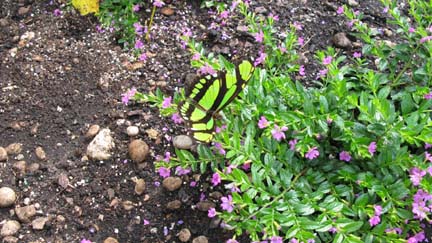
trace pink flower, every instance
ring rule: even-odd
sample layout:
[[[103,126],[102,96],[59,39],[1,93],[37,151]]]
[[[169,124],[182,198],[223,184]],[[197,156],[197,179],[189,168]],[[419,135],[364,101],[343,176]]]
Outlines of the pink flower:
[[[164,159],[162,159],[166,162],[169,162],[171,157],[170,154],[170,152],[166,152],[165,155]]]
[[[255,33],[254,38],[255,36],[255,40],[259,43],[262,43],[264,38],[264,34],[263,33],[261,29],[259,33]]]
[[[363,55],[359,52],[354,52],[353,54],[354,58],[359,58]]]
[[[125,93],[123,94],[122,95],[122,103],[126,105],[127,105],[130,99],[135,95],[136,91],[136,90],[137,89],[133,88],[131,89]]]
[[[136,40],[135,44],[134,48],[135,46],[135,49],[140,49],[144,47],[144,45],[142,41],[138,39],[139,40]]]
[[[372,227],[380,223],[380,217],[375,215],[374,217],[373,215],[373,217],[369,219],[369,223]]]
[[[208,211],[208,217],[211,218],[215,217],[216,216],[216,212],[215,208],[210,208]]]
[[[427,101],[428,100],[432,99],[432,92],[428,92],[430,93],[424,95],[424,97]]]
[[[200,53],[196,53],[192,56],[192,60],[197,61],[198,59],[199,61],[201,57]]]
[[[220,155],[225,155],[226,153],[226,152],[223,148],[221,144],[216,142],[215,144],[214,142],[214,146]]]
[[[259,122],[258,121],[258,126],[261,130],[262,129],[268,126],[269,124],[265,117],[263,116],[261,116]]]
[[[287,49],[285,47],[281,46],[279,46],[279,49],[281,53],[286,53]]]
[[[301,65],[299,68],[299,75],[301,76],[305,76],[305,69],[304,65]]]
[[[351,21],[350,20],[347,24],[347,27],[352,28],[352,27],[354,24],[354,20]]]
[[[180,167],[182,166],[177,166],[175,170],[175,174],[179,175],[177,176],[185,175],[189,174],[191,171],[191,169]]]
[[[427,36],[425,37],[424,37],[420,39],[420,43],[422,43],[432,40],[432,36]]]
[[[203,75],[209,74],[211,75],[215,75],[216,73],[216,71],[207,63],[198,70],[198,74]]]
[[[180,124],[182,123],[182,119],[178,113],[174,113],[171,118],[175,124]]]
[[[318,78],[323,77],[325,77],[326,73],[327,75],[328,70],[326,69],[321,69],[323,70],[319,70],[319,72],[317,76]]]
[[[249,163],[245,163],[242,165],[242,169],[245,171],[248,171],[250,169],[251,165],[250,161]]]
[[[234,239],[229,239],[229,241],[228,239],[226,243],[240,243]]]
[[[380,216],[382,213],[382,207],[379,205],[374,205],[374,213],[376,216]]]
[[[300,37],[298,37],[297,41],[300,46],[303,46],[304,44],[304,38]]]
[[[221,200],[222,203],[221,204],[222,209],[228,212],[232,212],[234,208],[234,206],[232,201],[232,197],[233,196],[229,195],[226,197],[222,197]]]
[[[421,181],[423,176],[426,175],[426,172],[416,167],[413,167],[410,171],[410,179],[414,186],[418,186],[419,185]]]
[[[290,149],[290,150],[295,151],[295,147],[297,143],[298,140],[297,139],[293,139],[289,141]]]
[[[81,240],[80,243],[92,243],[92,241],[88,240],[84,238],[84,239]]]
[[[426,160],[430,162],[432,162],[432,157],[430,153],[426,152],[425,153],[425,160]]]
[[[136,34],[141,36],[142,35],[144,31],[144,27],[138,22],[134,23],[133,25],[135,29],[135,32]]]
[[[350,154],[346,151],[342,151],[341,153],[340,151],[339,158],[340,160],[348,162],[352,159],[351,158]]]
[[[326,65],[327,65],[331,64],[332,60],[332,57],[330,56],[326,56],[323,60],[323,64]]]
[[[424,148],[427,149],[432,148],[432,144],[426,143],[425,142]]]
[[[141,5],[137,4],[135,5],[134,5],[132,9],[133,9],[134,12],[138,12],[140,10],[140,6]]]
[[[144,219],[143,224],[145,225],[149,225],[150,223],[148,220]]]
[[[389,9],[390,8],[386,7],[383,9],[383,13],[387,13]]]
[[[225,10],[226,11],[222,11],[219,16],[221,19],[225,19],[229,17],[229,11]]]
[[[376,142],[371,142],[368,147],[368,151],[371,155],[372,157],[376,151]]]
[[[153,5],[160,8],[161,7],[165,5],[165,3],[163,1],[159,0],[154,0]]]
[[[158,170],[159,175],[164,178],[169,177],[170,175],[170,169],[164,167],[160,167]]]
[[[60,9],[55,9],[53,12],[54,16],[57,16],[55,17],[61,16],[62,12]]]
[[[308,152],[305,154],[305,158],[309,159],[310,160],[317,158],[319,155],[319,150],[318,152],[317,147],[314,147],[310,148]]]
[[[260,52],[260,56],[254,61],[254,65],[255,67],[261,64],[265,61],[266,57],[267,56],[265,52],[261,52],[260,50],[259,54]]]
[[[190,187],[196,187],[197,183],[196,181],[191,181],[190,183]]]
[[[336,12],[338,12],[336,13],[340,15],[344,13],[344,7],[343,6],[339,6]]]
[[[145,62],[147,60],[147,56],[146,53],[143,53],[139,56],[139,60]]]
[[[274,13],[270,13],[269,16],[269,18],[273,19],[273,21],[278,21],[279,20],[279,16],[277,15],[272,14]]]
[[[162,108],[165,109],[171,106],[172,97],[171,96],[166,98],[165,98],[162,104]]]
[[[270,243],[283,243],[283,241],[282,237],[277,236],[273,236],[270,240]]]
[[[408,29],[409,34],[410,33],[414,33],[415,32],[415,28],[411,27]]]
[[[212,177],[211,181],[214,187],[215,186],[216,186],[221,183],[221,178],[219,174],[218,173],[214,173]]]
[[[302,30],[303,28],[301,24],[296,21],[293,23],[294,28],[297,30]]]
[[[280,128],[279,126],[275,125],[274,124],[274,129],[271,130],[271,133],[273,137],[275,140],[280,141],[283,139],[285,139],[285,134],[284,132],[288,130],[289,129],[285,126],[284,126]]]
[[[315,240],[313,239],[309,239],[308,238],[307,243],[315,243]]]
[[[336,227],[333,227],[328,230],[329,232],[334,234],[335,233],[338,231]]]

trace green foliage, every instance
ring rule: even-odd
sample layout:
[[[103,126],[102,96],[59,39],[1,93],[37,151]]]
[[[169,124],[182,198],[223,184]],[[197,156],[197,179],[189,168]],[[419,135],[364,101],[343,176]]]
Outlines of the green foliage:
[[[294,78],[300,68],[296,61],[297,36],[293,27],[281,43],[273,36],[277,33],[272,26],[272,19],[259,20],[249,12],[244,4],[238,5],[252,33],[264,32],[263,50],[267,55],[263,69],[257,68],[241,99],[228,106],[224,113],[227,128],[216,136],[216,142],[221,144],[226,153],[222,155],[203,145],[198,145],[197,154],[182,150],[176,150],[177,157],[169,163],[160,162],[158,166],[174,167],[180,165],[204,172],[210,165],[231,188],[239,188],[232,192],[234,211],[218,210],[218,216],[239,235],[247,232],[253,242],[279,235],[288,240],[294,238],[304,242],[313,238],[316,242],[406,242],[407,238],[422,231],[415,207],[419,193],[432,194],[432,168],[423,145],[432,143],[431,99],[432,69],[432,41],[420,41],[431,33],[428,29],[432,22],[427,13],[432,13],[432,5],[418,0],[410,0],[411,23],[415,25],[415,32],[410,32],[410,23],[396,7],[396,1],[383,0],[402,40],[393,45],[376,39],[374,31],[361,21],[362,15],[357,15],[345,7],[345,13],[348,19],[354,23],[354,33],[365,42],[362,52],[363,57],[351,57],[342,55],[332,48],[316,53],[317,60],[327,72],[315,80],[316,86],[307,88]],[[283,138],[277,139],[275,133],[286,127]],[[266,126],[261,128],[257,125],[264,117],[267,121]],[[422,172],[417,184],[415,180],[415,170]],[[312,159],[310,154],[315,148],[319,155]],[[375,224],[369,223],[374,216],[381,220]],[[430,215],[428,210],[422,218],[429,221]],[[192,48],[192,52],[203,52],[198,48]],[[431,204],[431,200],[425,200],[426,206]],[[246,165],[250,165],[250,169],[242,169]],[[287,49],[281,52],[281,46]]]

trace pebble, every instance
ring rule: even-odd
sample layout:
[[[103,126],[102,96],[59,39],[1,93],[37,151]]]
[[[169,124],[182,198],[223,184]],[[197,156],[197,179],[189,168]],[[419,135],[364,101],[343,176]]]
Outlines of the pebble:
[[[359,3],[357,1],[353,0],[348,0],[348,5],[352,7],[360,6],[359,5]]]
[[[162,185],[163,183],[163,187],[169,191],[174,191],[180,188],[182,184],[182,182],[181,178],[177,177],[168,177],[164,179]]]
[[[110,158],[111,158],[111,151],[115,146],[115,145],[112,138],[110,129],[105,128],[101,130],[90,143],[87,148],[87,155],[94,160],[106,160]]]
[[[43,161],[47,159],[46,156],[46,154],[43,148],[39,146],[39,148],[38,146],[35,150],[35,153],[38,159]]]
[[[134,206],[133,202],[132,202],[128,200],[124,201],[122,203],[123,208],[127,211],[129,211],[133,209],[134,207]]]
[[[130,157],[134,162],[141,163],[144,161],[149,153],[149,147],[143,140],[137,139],[138,140],[134,140],[130,143],[128,148]]]
[[[194,238],[192,242],[193,243],[208,243],[208,241],[207,237],[203,236],[199,236],[195,238]]]
[[[34,220],[33,220],[31,224],[32,224],[32,228],[35,230],[42,230],[44,227],[46,223],[47,221],[48,223],[49,218],[47,217],[39,217]]]
[[[352,46],[352,44],[350,40],[346,35],[344,32],[339,32],[333,36],[332,40],[335,46],[339,48],[350,49]]]
[[[2,242],[7,243],[18,243],[19,239],[13,236],[7,236],[5,237],[4,237]]]
[[[23,154],[19,154],[14,158],[17,160],[23,160],[24,159],[24,155]]]
[[[135,179],[134,182],[135,182],[135,186],[134,190],[137,195],[142,195],[144,192],[146,188],[146,184],[144,179]]]
[[[152,128],[148,129],[145,131],[150,138],[153,139],[157,139],[159,135],[159,132],[156,130]]]
[[[6,149],[2,147],[0,147],[0,162],[3,161],[7,161],[8,157],[8,155]]]
[[[18,161],[13,164],[13,168],[18,174],[23,175],[26,173],[26,169],[27,165],[26,166],[26,161],[20,160],[22,161]]]
[[[20,7],[18,10],[18,15],[24,15],[28,13],[30,11],[30,7]]]
[[[388,37],[389,37],[393,36],[393,32],[389,29],[384,29],[384,34]]]
[[[6,151],[8,155],[15,155],[19,154],[22,150],[22,144],[20,143],[13,143],[11,144],[10,144],[6,147]]]
[[[0,26],[5,27],[8,25],[9,25],[7,18],[3,18],[1,19],[0,20]]]
[[[260,7],[255,8],[255,13],[260,14],[266,14],[268,10],[264,7],[262,6],[258,6]]]
[[[169,7],[164,7],[160,10],[162,14],[166,16],[170,16],[174,14],[175,11],[171,8]]]
[[[191,237],[191,233],[189,229],[185,228],[183,229],[178,233],[178,237],[181,242],[185,242],[189,241],[189,240]]]
[[[173,145],[175,148],[182,149],[191,149],[192,145],[193,145],[193,141],[191,137],[186,135],[178,135],[180,136],[175,136],[173,139]]]
[[[34,216],[36,213],[36,209],[34,205],[30,205],[28,206],[20,207],[16,207],[15,210],[15,212],[19,220],[24,223],[28,223],[30,222],[30,218]]]
[[[127,127],[126,131],[128,135],[128,136],[133,137],[138,135],[139,133],[139,128],[136,126],[131,126]]]
[[[109,237],[105,239],[103,243],[119,243],[117,239],[112,237]]]
[[[16,194],[14,190],[8,187],[1,187],[0,190],[0,208],[8,207],[14,204],[16,199]]]
[[[11,236],[17,233],[21,227],[20,223],[18,221],[14,220],[7,220],[3,225],[1,229],[0,234],[2,237]]]
[[[181,202],[180,200],[173,200],[175,201],[171,201],[167,203],[167,208],[171,210],[179,209],[180,208],[182,203]]]
[[[100,126],[95,124],[93,125],[91,125],[88,130],[86,134],[85,133],[85,137],[90,138],[94,137],[99,132],[100,128]]]
[[[206,212],[211,208],[215,208],[216,206],[216,204],[210,201],[201,201],[196,204],[197,209],[201,211]]]
[[[39,171],[40,165],[39,163],[33,163],[29,165],[27,169],[28,172],[33,173],[37,171],[38,169]]]

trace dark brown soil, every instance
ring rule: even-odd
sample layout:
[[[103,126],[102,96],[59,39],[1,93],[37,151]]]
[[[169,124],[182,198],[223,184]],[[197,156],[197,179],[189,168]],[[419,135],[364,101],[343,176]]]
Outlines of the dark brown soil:
[[[206,29],[212,20],[206,11],[197,7],[195,2],[175,1],[170,5],[176,12],[171,16],[156,15],[152,43],[146,45],[150,58],[142,67],[135,68],[131,66],[132,59],[117,45],[112,34],[95,32],[96,18],[80,16],[74,12],[64,10],[60,17],[53,16],[53,10],[60,7],[60,2],[24,0],[0,0],[0,146],[4,147],[15,142],[23,144],[22,156],[9,156],[7,163],[0,163],[0,186],[12,187],[18,196],[15,206],[22,206],[26,204],[40,204],[38,215],[52,217],[42,230],[33,230],[30,224],[23,223],[19,232],[20,242],[79,242],[83,237],[98,243],[111,236],[122,242],[179,242],[176,234],[183,228],[190,229],[193,237],[205,235],[211,243],[223,243],[233,234],[218,227],[211,227],[207,213],[196,210],[195,206],[203,193],[207,198],[210,192],[208,178],[202,176],[198,187],[189,187],[189,177],[182,178],[186,181],[179,191],[169,192],[154,184],[162,180],[154,171],[153,162],[156,156],[172,150],[170,142],[164,137],[182,134],[181,129],[159,115],[157,110],[137,104],[125,106],[121,103],[121,94],[133,86],[144,93],[159,88],[171,96],[177,87],[181,87],[187,73],[196,72],[190,66],[188,52],[180,48],[178,37],[184,27],[189,27],[198,38],[202,40],[209,50],[225,54],[238,50],[246,57],[254,57],[258,48],[254,46],[245,51],[246,42],[251,39],[236,33],[237,22],[231,22],[223,29],[235,37],[225,42],[218,34]],[[313,59],[313,53],[332,44],[331,39],[335,33],[348,31],[342,17],[336,15],[336,9],[343,1],[304,1],[276,0],[269,4],[259,1],[251,6],[265,16],[272,12],[280,16],[278,26],[282,31],[295,21],[304,24],[302,35],[307,43],[302,51],[309,61],[305,62],[308,75],[303,81],[311,81],[316,75],[318,68]],[[112,130],[116,145],[113,158],[102,163],[83,159],[86,147],[90,141],[83,136],[92,123]],[[139,137],[149,144],[153,156],[148,156],[145,168],[138,168],[136,164],[128,160],[127,147],[130,140],[125,131],[129,124],[139,125],[141,132]],[[371,25],[381,28],[386,26],[381,10],[375,1],[360,1],[358,8],[368,16]],[[13,166],[19,159],[27,161],[27,165],[38,162],[40,169],[23,174],[17,173]],[[148,200],[134,192],[134,176],[146,180]],[[46,161],[39,161],[34,152],[37,146],[42,146],[48,156]],[[173,211],[166,208],[167,203],[177,199],[183,200],[181,208]],[[9,213],[11,208],[2,208],[0,212],[0,221],[17,218]],[[58,184],[58,177],[66,174],[72,187],[65,189]],[[151,128],[157,130],[160,135],[156,140],[148,137],[144,131]],[[132,201],[133,209],[125,210],[121,204],[126,201]],[[22,37],[30,33],[35,35],[30,40]],[[142,224],[144,219],[150,221],[149,225]],[[240,242],[249,242],[245,236]],[[168,233],[164,235],[164,227],[168,228]],[[348,55],[357,50],[347,50]],[[114,195],[109,195],[108,191],[114,191]]]

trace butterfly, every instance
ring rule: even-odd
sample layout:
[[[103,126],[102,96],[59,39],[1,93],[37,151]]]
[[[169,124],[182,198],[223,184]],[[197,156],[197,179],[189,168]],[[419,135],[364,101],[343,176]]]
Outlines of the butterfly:
[[[253,74],[254,66],[248,61],[244,59],[236,68],[229,71],[219,71],[216,77],[209,75],[199,77],[195,80],[190,89],[186,91],[186,99],[179,104],[179,112],[181,116],[189,125],[194,139],[203,143],[209,143],[212,139],[214,135],[215,121],[215,115],[226,107],[229,103],[233,101],[243,89]]]
[[[99,0],[72,0],[72,5],[79,11],[81,15],[86,15],[90,13],[98,13],[99,11]]]

